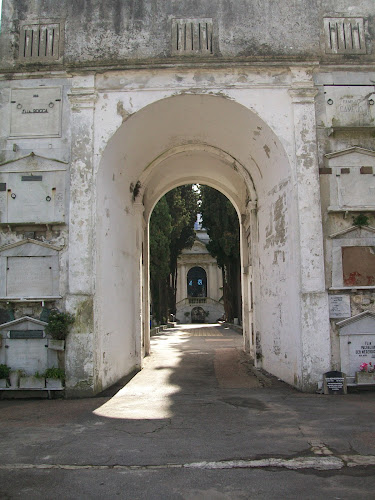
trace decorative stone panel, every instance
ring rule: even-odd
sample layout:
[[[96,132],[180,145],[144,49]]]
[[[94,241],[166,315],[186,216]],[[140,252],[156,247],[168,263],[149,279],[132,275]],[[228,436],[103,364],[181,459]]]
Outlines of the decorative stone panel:
[[[63,46],[63,24],[61,21],[55,22],[54,21],[34,21],[21,25],[20,36],[20,40],[19,59],[28,62],[57,62],[62,60]]]
[[[364,18],[347,18],[341,17],[339,18],[325,18],[324,21],[325,47],[326,53],[335,54],[365,54],[366,52],[365,36],[364,31]]]
[[[191,18],[187,19],[172,19],[172,55],[198,55],[205,56],[213,54],[213,23],[211,18],[196,19]]]

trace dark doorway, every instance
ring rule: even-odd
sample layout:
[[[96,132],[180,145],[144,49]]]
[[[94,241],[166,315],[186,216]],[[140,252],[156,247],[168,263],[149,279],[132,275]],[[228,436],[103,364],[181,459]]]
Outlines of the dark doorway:
[[[188,297],[207,297],[207,277],[206,272],[203,268],[199,267],[193,267],[188,271],[187,278],[187,293]]]

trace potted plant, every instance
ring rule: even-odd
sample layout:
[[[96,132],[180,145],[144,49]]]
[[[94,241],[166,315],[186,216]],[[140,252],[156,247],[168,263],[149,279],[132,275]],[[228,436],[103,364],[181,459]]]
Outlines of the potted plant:
[[[9,367],[5,364],[0,364],[0,388],[7,388],[8,386],[8,381],[10,373],[10,367]]]
[[[44,375],[40,373],[36,371],[34,375],[25,375],[20,377],[19,388],[22,389],[44,389],[45,387],[45,379]]]
[[[44,375],[46,379],[46,385],[47,389],[55,389],[59,390],[64,388],[65,375],[65,371],[63,369],[59,368],[51,367],[53,368],[49,368],[45,371]]]
[[[49,316],[48,323],[44,331],[53,338],[49,339],[48,346],[50,349],[57,350],[64,350],[65,343],[65,339],[69,331],[70,327],[74,322],[75,318],[72,314],[65,312],[60,312],[56,310],[52,310]]]

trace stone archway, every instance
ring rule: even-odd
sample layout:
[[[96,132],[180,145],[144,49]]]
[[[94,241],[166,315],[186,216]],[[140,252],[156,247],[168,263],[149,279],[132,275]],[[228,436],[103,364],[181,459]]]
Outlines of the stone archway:
[[[102,156],[96,180],[96,283],[94,312],[96,329],[94,343],[96,385],[104,388],[142,364],[142,355],[149,350],[148,263],[148,223],[153,207],[163,194],[179,185],[197,182],[216,188],[229,198],[238,213],[241,226],[241,254],[244,328],[247,348],[264,368],[288,382],[308,391],[326,368],[329,357],[329,338],[326,331],[313,342],[306,337],[314,334],[315,326],[311,320],[312,310],[325,312],[326,298],[322,295],[305,296],[299,270],[301,259],[301,228],[308,233],[309,242],[321,251],[321,240],[312,226],[309,232],[306,222],[298,218],[298,189],[293,161],[289,159],[281,142],[264,120],[246,107],[224,97],[186,94],[160,100],[148,105],[126,120],[109,141]],[[323,267],[316,272],[323,276]]]

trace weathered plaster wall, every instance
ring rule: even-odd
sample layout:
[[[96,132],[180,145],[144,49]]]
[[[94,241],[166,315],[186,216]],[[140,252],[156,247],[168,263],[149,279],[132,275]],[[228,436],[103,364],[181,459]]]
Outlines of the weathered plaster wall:
[[[298,235],[289,229],[294,227],[296,210],[290,209],[298,198],[292,187],[293,171],[288,164],[283,147],[279,141],[283,141],[287,150],[293,151],[294,139],[289,97],[282,99],[280,88],[261,90],[255,87],[250,90],[227,90],[229,97],[233,94],[250,104],[249,108],[259,106],[267,117],[267,125],[254,114],[222,97],[205,97],[201,95],[186,95],[156,102],[128,119],[116,133],[109,143],[109,149],[116,149],[116,159],[111,159],[111,165],[123,159],[124,165],[122,173],[129,185],[141,179],[146,219],[154,204],[165,191],[180,183],[198,181],[210,184],[220,189],[231,198],[240,214],[245,213],[246,201],[239,192],[231,195],[227,188],[235,181],[231,169],[210,171],[210,159],[204,160],[205,172],[193,166],[202,163],[191,148],[203,143],[227,152],[246,166],[256,187],[259,200],[258,218],[259,230],[258,262],[255,263],[256,317],[255,322],[262,340],[262,347],[266,368],[292,383],[303,384],[297,375],[304,361],[299,354],[305,348],[299,346],[300,324],[300,310],[298,260]],[[107,88],[111,85],[108,74],[105,79],[106,109],[119,109],[113,104],[121,96],[122,103],[119,107],[126,117],[134,108],[134,102],[140,102],[140,93],[133,89],[123,94],[112,88],[110,95]],[[324,355],[317,356],[316,371],[306,368],[312,381],[316,380],[318,371],[328,363]],[[144,73],[142,97],[148,102],[151,94],[155,99],[154,81],[151,75],[152,90],[148,92]],[[320,334],[315,343],[306,347],[304,356],[308,356],[309,350],[316,350],[321,340]],[[177,148],[170,158],[161,159],[160,155],[172,147]],[[313,270],[314,276],[322,272],[322,261]],[[280,132],[278,139],[269,129],[268,123]],[[105,154],[98,171],[109,164]],[[145,170],[141,173],[156,157],[160,159]],[[287,117],[282,127],[280,120],[281,115]],[[319,213],[303,223],[310,224]],[[264,102],[271,102],[273,106],[265,107]],[[217,186],[221,174],[224,181]],[[316,321],[306,329],[315,328]],[[126,144],[131,144],[133,148],[127,149]],[[119,77],[112,84],[121,81]],[[309,292],[314,293],[314,286]]]
[[[291,59],[306,60],[318,57],[330,60],[331,56],[325,54],[322,20],[324,16],[364,16],[368,19],[367,36],[374,35],[374,13],[372,0],[363,0],[356,6],[348,0],[337,2],[333,0],[302,0],[290,2],[267,0],[245,0],[241,2],[232,2],[224,0],[208,0],[183,2],[150,0],[108,0],[104,3],[97,0],[87,0],[76,2],[57,2],[49,0],[26,2],[22,0],[3,0],[3,43],[1,58],[5,67],[12,68],[18,55],[19,45],[19,24],[37,19],[65,20],[64,63],[72,67],[78,66],[83,62],[95,65],[111,64],[126,61],[137,64],[141,61],[162,61],[172,57],[172,18],[213,18],[214,49],[212,59],[216,61],[228,58],[255,59]],[[338,57],[344,60],[351,60],[342,55]],[[369,60],[371,55],[362,57]]]
[[[19,241],[32,232],[35,238],[60,246],[60,299],[53,304],[77,313],[77,321],[67,343],[68,391],[81,395],[99,391],[141,364],[141,352],[147,352],[147,272],[148,258],[147,225],[153,206],[165,192],[181,183],[199,181],[220,189],[232,200],[241,221],[242,250],[246,345],[256,354],[258,363],[285,380],[307,390],[314,390],[324,370],[340,366],[336,322],[331,320],[331,342],[328,330],[327,288],[331,288],[333,268],[328,235],[349,228],[352,221],[346,213],[328,212],[330,189],[327,177],[320,176],[320,191],[317,170],[325,166],[325,155],[352,146],[373,149],[373,129],[354,127],[328,134],[325,85],[374,85],[375,76],[370,65],[374,59],[372,42],[375,32],[373,0],[362,0],[357,6],[348,0],[305,0],[290,2],[266,0],[181,2],[149,0],[54,2],[47,0],[4,0],[0,46],[0,164],[32,153],[66,163],[70,180],[66,188],[66,225],[0,228],[0,245]],[[62,89],[61,137],[9,138],[11,89],[57,87]],[[20,33],[25,22],[61,22],[61,57],[55,61],[19,60]],[[175,55],[172,49],[172,18],[213,18],[213,54]],[[327,54],[323,17],[363,17],[366,54]],[[350,292],[352,313],[375,307],[372,289]],[[18,318],[26,309],[38,316],[42,305],[18,304],[14,311]],[[253,310],[250,298],[250,278],[253,282]],[[374,209],[366,213],[374,226]],[[254,322],[254,339],[250,334],[250,322]]]

